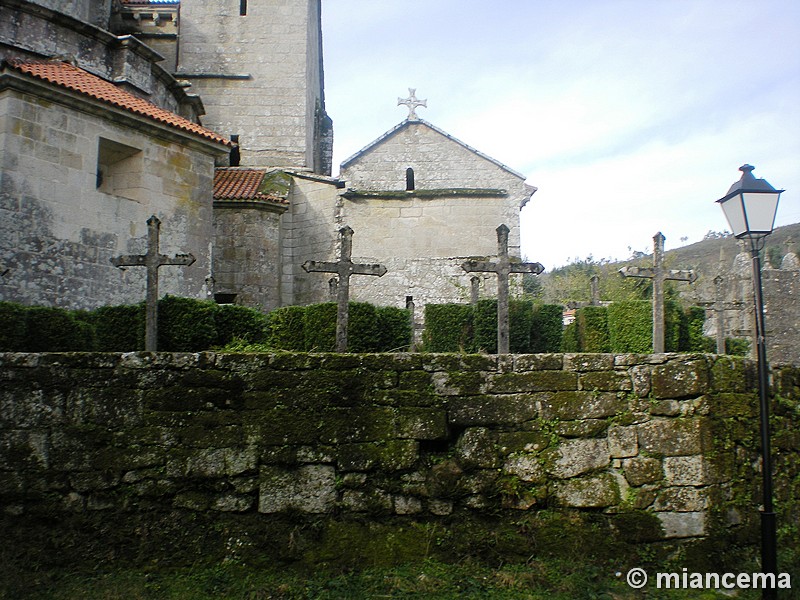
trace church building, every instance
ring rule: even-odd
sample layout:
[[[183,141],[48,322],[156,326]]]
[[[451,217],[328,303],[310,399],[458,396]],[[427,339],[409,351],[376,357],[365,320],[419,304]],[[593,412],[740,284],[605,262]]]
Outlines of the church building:
[[[110,258],[146,250],[148,217],[161,219],[161,254],[190,253],[197,259],[191,266],[162,266],[160,292],[246,305],[264,309],[331,300],[331,275],[305,272],[303,262],[335,260],[342,226],[353,228],[353,261],[385,264],[386,276],[354,278],[351,298],[383,305],[420,307],[429,302],[467,302],[476,286],[486,296],[494,295],[492,276],[477,281],[459,267],[467,259],[497,255],[496,227],[508,225],[510,255],[519,256],[519,212],[535,191],[523,176],[420,118],[414,89],[401,104],[409,108],[408,118],[342,163],[339,175],[332,177],[333,124],[325,108],[320,0],[0,0],[0,273],[0,300],[81,309],[140,301],[144,296],[144,269],[117,270]]]

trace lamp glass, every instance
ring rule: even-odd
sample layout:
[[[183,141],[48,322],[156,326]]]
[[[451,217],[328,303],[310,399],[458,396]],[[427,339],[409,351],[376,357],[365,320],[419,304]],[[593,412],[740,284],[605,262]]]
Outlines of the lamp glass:
[[[780,192],[742,191],[720,202],[724,213],[731,227],[733,234],[736,238],[753,238],[762,237],[771,233],[774,227]]]
[[[735,237],[739,238],[747,233],[747,221],[740,193],[736,195],[720,202],[722,209]]]
[[[772,232],[776,215],[780,192],[769,193],[759,192],[742,192],[742,197],[749,233],[754,234],[765,235]]]

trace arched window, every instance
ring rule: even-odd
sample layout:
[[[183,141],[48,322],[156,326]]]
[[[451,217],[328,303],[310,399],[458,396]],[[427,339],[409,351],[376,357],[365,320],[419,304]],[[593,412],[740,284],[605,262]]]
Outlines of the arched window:
[[[415,181],[414,172],[413,168],[410,167],[406,169],[406,191],[411,191],[415,190]]]

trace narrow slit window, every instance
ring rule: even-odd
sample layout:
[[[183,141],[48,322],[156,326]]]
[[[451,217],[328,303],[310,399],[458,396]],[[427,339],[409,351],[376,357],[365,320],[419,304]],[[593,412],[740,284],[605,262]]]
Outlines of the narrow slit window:
[[[239,135],[233,133],[230,137],[233,145],[230,151],[229,166],[234,167],[240,166],[240,156],[239,139]]]
[[[245,16],[247,13],[247,0],[240,0],[240,9],[239,7],[240,16]]]
[[[413,168],[406,168],[406,191],[411,191],[415,190],[415,177]]]

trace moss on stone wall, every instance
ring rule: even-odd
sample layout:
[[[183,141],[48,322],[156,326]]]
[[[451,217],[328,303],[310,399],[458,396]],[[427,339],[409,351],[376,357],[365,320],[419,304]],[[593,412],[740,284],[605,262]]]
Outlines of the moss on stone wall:
[[[567,354],[506,356],[414,354],[103,354],[0,354],[2,416],[0,420],[0,502],[3,508],[1,562],[8,567],[33,568],[79,563],[85,566],[116,559],[131,564],[190,564],[198,560],[297,561],[341,567],[402,562],[429,557],[507,561],[543,554],[618,552],[633,557],[650,541],[677,543],[708,538],[705,548],[724,542],[751,543],[758,484],[758,441],[753,366],[749,361],[709,355],[654,355]],[[783,543],[797,545],[799,532],[791,516],[800,494],[798,481],[800,370],[787,367],[776,371],[773,434],[776,457],[776,492]]]

